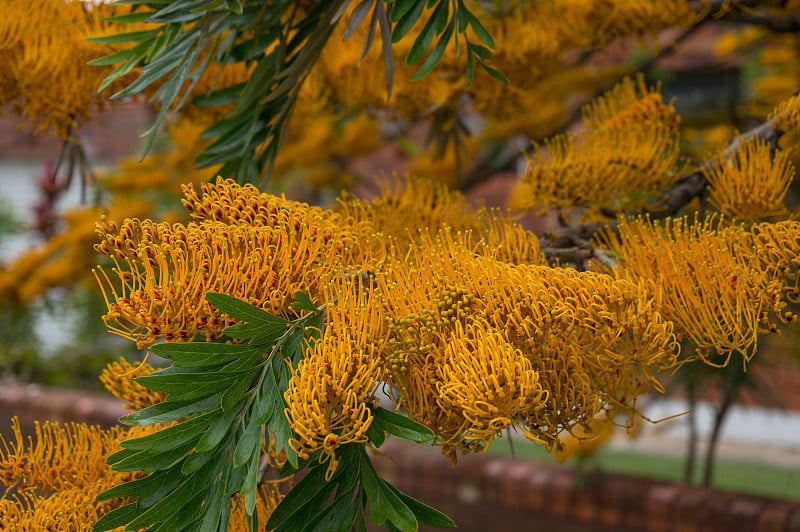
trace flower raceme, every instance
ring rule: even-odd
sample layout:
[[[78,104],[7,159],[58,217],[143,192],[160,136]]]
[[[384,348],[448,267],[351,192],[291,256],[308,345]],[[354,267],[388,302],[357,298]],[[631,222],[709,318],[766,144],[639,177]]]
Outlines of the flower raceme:
[[[739,148],[735,155],[714,159],[710,165],[702,169],[710,184],[709,202],[725,216],[746,221],[756,221],[760,219],[788,215],[785,203],[786,194],[795,174],[794,167],[785,152],[773,150],[766,141],[755,138],[738,137]]]
[[[704,221],[690,224],[686,218],[668,219],[662,223],[650,222],[643,218],[620,221],[618,236],[606,232],[603,243],[622,256],[616,272],[617,277],[646,283],[654,293],[663,294],[658,303],[661,314],[673,321],[680,336],[690,339],[696,345],[698,355],[708,363],[726,364],[733,352],[740,352],[745,362],[751,359],[756,350],[758,333],[777,332],[776,326],[768,322],[769,313],[773,313],[784,321],[794,320],[794,314],[783,310],[786,305],[780,294],[786,290],[779,274],[785,272],[796,283],[797,277],[795,261],[783,252],[762,253],[758,250],[777,249],[779,242],[789,249],[797,248],[797,224],[774,232],[770,225],[760,225],[754,233],[736,225],[725,227],[723,219],[712,217]]]
[[[95,248],[114,260],[121,285],[119,294],[109,279],[100,271],[104,292],[113,294],[114,301],[108,301],[109,311],[103,318],[115,333],[135,340],[140,348],[150,345],[159,338],[187,341],[201,334],[207,339],[214,339],[233,322],[213,309],[204,297],[207,292],[224,292],[277,314],[287,313],[292,296],[298,289],[318,297],[322,282],[340,268],[355,240],[353,235],[326,222],[293,213],[287,201],[287,206],[262,213],[263,224],[229,224],[219,221],[205,220],[184,225],[157,224],[149,220],[127,219],[120,225],[105,219],[98,223],[97,232],[103,241]]]

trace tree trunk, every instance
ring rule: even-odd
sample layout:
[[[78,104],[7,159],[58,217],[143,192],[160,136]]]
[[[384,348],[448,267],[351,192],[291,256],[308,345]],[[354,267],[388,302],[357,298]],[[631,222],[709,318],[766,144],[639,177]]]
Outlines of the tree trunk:
[[[715,415],[713,428],[706,453],[706,459],[704,465],[702,481],[701,485],[705,487],[709,487],[712,479],[714,463],[716,455],[716,447],[722,426],[730,406],[733,402],[736,388],[727,378],[723,390],[723,397]]]
[[[696,408],[696,386],[694,382],[690,381],[687,386],[687,396],[690,412],[688,413],[689,431],[689,435],[686,454],[683,480],[688,483],[692,482],[695,465],[697,450],[697,424],[695,408]]]

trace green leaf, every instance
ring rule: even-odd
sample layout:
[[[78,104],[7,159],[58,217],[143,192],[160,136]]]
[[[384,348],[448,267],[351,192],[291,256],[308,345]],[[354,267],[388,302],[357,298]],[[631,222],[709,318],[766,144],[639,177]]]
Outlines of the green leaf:
[[[242,5],[239,0],[226,0],[226,4],[228,9],[235,14],[240,15],[243,13],[243,9]]]
[[[153,30],[147,30],[128,32],[105,36],[89,38],[86,39],[87,41],[99,44],[118,44],[128,42],[142,42],[156,37],[160,31],[160,29]]]
[[[151,452],[164,452],[173,449],[199,437],[199,433],[203,431],[213,422],[222,416],[221,408],[212,411],[189,419],[176,425],[161,429],[154,433],[146,436],[125,440],[119,444],[124,448],[137,450],[147,450]]]
[[[202,452],[195,452],[187,456],[181,465],[180,472],[183,475],[188,475],[194,473],[206,464],[214,457],[217,449],[215,448],[208,451]]]
[[[234,408],[227,411],[210,426],[200,438],[196,446],[196,452],[205,452],[218,446],[229,430],[239,412],[244,405],[244,400]]]
[[[268,323],[256,321],[229,326],[223,330],[224,334],[234,339],[243,340],[251,340],[250,345],[261,345],[272,344],[285,332],[288,322],[284,323]]]
[[[384,431],[380,427],[380,423],[375,423],[374,421],[367,428],[366,434],[369,439],[376,447],[380,447],[385,441],[385,435]]]
[[[468,88],[471,87],[474,77],[474,61],[472,53],[468,53],[467,56],[466,72],[465,75],[468,81]]]
[[[191,104],[201,107],[210,107],[226,105],[234,101],[239,98],[246,83],[242,82],[231,86],[215,90],[206,94],[202,94],[194,97]]]
[[[218,527],[223,509],[223,503],[229,507],[229,497],[226,496],[226,489],[230,473],[230,469],[224,468],[220,481],[214,484],[208,497],[208,503],[204,518],[197,532],[216,532],[219,530],[226,530],[228,527]]]
[[[136,378],[137,382],[151,389],[168,393],[168,401],[177,401],[204,398],[226,389],[237,382],[243,373],[196,372],[192,373],[157,375],[152,374]]]
[[[254,371],[240,376],[239,381],[233,384],[225,393],[221,401],[221,406],[224,411],[228,411],[236,407],[245,395],[251,394],[253,390],[255,376],[260,372],[260,368],[256,368]]]
[[[258,495],[257,494],[259,459],[258,454],[250,460],[242,491],[245,499],[245,508],[246,514],[252,516],[254,512]]]
[[[206,464],[198,471],[186,477],[178,487],[162,498],[145,512],[138,516],[131,524],[140,527],[147,525],[151,525],[167,518],[190,502],[191,498],[198,493],[206,491],[212,484],[221,471],[225,461],[220,459]]]
[[[419,442],[424,442],[432,440],[434,436],[433,431],[424,425],[405,416],[388,410],[382,407],[370,407],[374,418],[373,423],[378,423],[378,428],[396,436],[409,440]]]
[[[352,490],[344,490],[342,491],[337,491],[337,496],[330,505],[312,519],[307,521],[301,532],[347,532],[351,529],[362,509],[360,506],[358,497],[354,497]]]
[[[400,18],[395,19],[395,9],[398,7],[393,8],[390,16],[392,21],[396,23],[391,36],[391,42],[396,43],[404,37],[419,18],[425,6],[425,2],[420,0],[410,0],[408,7]]]
[[[292,366],[295,370],[299,362],[302,358],[305,344],[305,334],[302,329],[298,328],[288,336],[281,346],[281,355],[284,359],[292,361]]]
[[[393,3],[390,15],[390,21],[394,23],[398,22],[401,18],[409,12],[417,3],[424,4],[424,1],[416,0],[397,0]]]
[[[489,60],[493,58],[493,53],[486,47],[482,45],[473,43],[468,43],[468,49],[475,53],[475,55],[482,59]]]
[[[238,441],[233,456],[233,466],[238,467],[243,465],[248,462],[253,455],[260,448],[261,440],[261,434],[260,425],[256,422],[255,418],[251,418],[244,432]]]
[[[113,64],[124,61],[128,59],[132,53],[130,49],[123,49],[125,50],[120,50],[99,58],[87,62],[87,65],[94,66],[103,66]]]
[[[313,499],[324,489],[327,483],[325,479],[326,466],[322,465],[316,467],[311,469],[307,475],[294,486],[275,509],[266,524],[266,530],[276,529],[293,516],[297,515],[300,508]]]
[[[389,520],[403,532],[410,532],[418,530],[418,523],[413,513],[393,491],[387,487],[386,483],[378,476],[369,458],[362,448],[361,453],[361,484],[365,491],[370,507],[370,511],[373,521],[380,526]]]
[[[478,18],[467,9],[463,7],[464,14],[469,24],[475,33],[482,42],[491,49],[496,49],[496,44],[492,36],[486,29]]]
[[[205,496],[203,492],[193,497],[177,511],[172,513],[165,519],[160,521],[147,530],[150,532],[195,532],[202,517],[201,512]]]
[[[140,11],[138,12],[134,12],[121,15],[117,15],[103,18],[101,20],[110,22],[121,23],[130,23],[143,22],[145,21],[156,12],[152,11]]]
[[[174,342],[152,345],[149,350],[159,356],[172,360],[175,365],[181,367],[201,367],[211,362],[215,362],[226,363],[235,359],[242,355],[251,353],[254,349],[250,346],[239,344],[230,344],[210,342],[189,342],[183,343]]]
[[[220,293],[208,292],[206,297],[210,303],[223,312],[239,320],[246,322],[260,322],[278,324],[282,324],[287,327],[291,323],[260,308],[240,300],[232,296]]]
[[[369,11],[371,6],[377,1],[383,1],[381,0],[362,0],[353,10],[345,28],[343,36],[343,41],[348,40],[362,23]]]
[[[503,73],[496,69],[487,65],[484,61],[480,60],[479,62],[484,70],[494,77],[498,79],[507,85],[509,85],[509,81]]]
[[[127,61],[113,70],[101,83],[97,90],[101,92],[117,79],[122,76],[130,72],[147,54],[149,47],[147,43],[143,43],[132,48],[128,51],[130,54]]]
[[[456,528],[456,523],[446,515],[431,507],[403,493],[390,483],[384,481],[385,485],[395,493],[409,508],[414,514],[419,522],[433,527],[442,528]]]
[[[115,460],[113,464],[109,461],[109,463],[115,471],[128,472],[142,470],[143,474],[148,474],[158,470],[170,468],[179,462],[191,453],[194,447],[194,442],[192,440],[186,444],[166,452],[154,454],[144,450],[128,450],[135,453],[118,460]]]
[[[133,413],[121,417],[119,421],[124,424],[130,426],[144,426],[156,423],[163,423],[177,420],[194,413],[203,412],[218,406],[224,392],[219,392],[200,401],[167,401],[159,403]]]
[[[96,521],[92,528],[93,532],[102,532],[125,525],[137,516],[143,510],[137,507],[136,503],[130,503],[114,509],[104,515]]]
[[[135,497],[140,496],[154,490],[170,481],[170,477],[176,477],[177,468],[155,472],[143,478],[127,482],[113,487],[97,495],[96,499],[100,501],[123,497]]]
[[[440,2],[418,36],[415,40],[409,51],[405,61],[407,65],[411,65],[421,59],[429,48],[438,27],[440,23],[440,19],[447,23],[448,6],[448,2]]]
[[[452,20],[432,51],[423,63],[419,70],[412,76],[411,81],[415,81],[420,79],[429,73],[440,61],[443,56],[447,46],[452,37],[455,26],[455,18]]]
[[[319,310],[308,295],[301,291],[297,291],[294,293],[296,301],[290,305],[294,308],[311,312],[315,312]]]

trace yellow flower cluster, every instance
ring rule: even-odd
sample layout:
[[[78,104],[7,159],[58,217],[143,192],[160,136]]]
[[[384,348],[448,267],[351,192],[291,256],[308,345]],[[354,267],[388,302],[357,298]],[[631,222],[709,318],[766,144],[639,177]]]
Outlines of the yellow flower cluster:
[[[119,506],[120,499],[103,501],[95,500],[98,494],[117,485],[136,479],[137,473],[113,471],[105,462],[107,456],[121,449],[119,442],[153,433],[160,425],[124,429],[117,427],[107,430],[80,424],[61,425],[53,423],[36,424],[34,437],[25,441],[18,421],[15,417],[12,421],[13,440],[0,436],[0,480],[9,489],[17,489],[13,497],[0,499],[0,530],[10,532],[40,532],[46,530],[69,532],[83,532],[107,512]],[[259,517],[264,523],[282,498],[281,490],[273,483],[266,482],[259,488],[260,494],[256,501]],[[230,531],[246,531],[248,520],[241,501],[232,501]],[[112,530],[122,531],[124,526]]]
[[[7,440],[0,436],[3,447],[0,451],[0,477],[6,486],[17,490],[17,498],[0,500],[0,529],[5,531],[36,532],[43,530],[84,531],[88,523],[92,523],[118,504],[113,501],[95,501],[96,496],[102,491],[135,478],[134,473],[122,473],[111,470],[105,463],[105,456],[120,449],[118,443],[129,436],[129,432],[117,427],[106,431],[83,424],[60,425],[48,422],[43,425],[36,424],[34,438],[25,443],[18,420],[12,420],[12,439]],[[137,435],[143,435],[143,429],[138,429]]]
[[[321,450],[320,462],[328,461],[327,477],[332,475],[338,464],[335,455],[335,448],[348,443],[367,443],[366,431],[373,420],[368,406],[376,402],[375,392],[382,376],[379,351],[385,337],[382,310],[374,299],[368,276],[354,275],[334,279],[325,288],[326,306],[326,324],[323,336],[305,354],[297,369],[293,371],[285,397],[288,405],[286,412],[296,436],[290,443],[300,457],[305,458],[317,450]]]
[[[734,351],[740,353],[745,363],[750,360],[756,351],[758,334],[762,332],[776,332],[776,327],[767,320],[772,311],[783,321],[794,320],[794,314],[782,311],[786,304],[780,297],[784,287],[773,271],[761,267],[760,261],[774,259],[779,261],[774,268],[791,267],[784,255],[768,257],[755,252],[751,245],[753,236],[740,226],[723,227],[719,219],[711,218],[703,222],[690,223],[686,218],[669,219],[662,223],[650,222],[641,218],[620,221],[618,236],[609,232],[603,236],[604,244],[622,256],[615,272],[618,277],[646,283],[651,291],[664,295],[657,301],[660,313],[675,324],[680,336],[691,340],[696,346],[698,355],[706,362],[716,365],[726,365]],[[764,225],[756,238],[762,246],[776,246],[778,242],[770,241],[770,231]]]
[[[436,230],[444,225],[450,226],[458,230],[465,230],[475,227],[478,221],[461,193],[450,189],[442,183],[410,176],[403,180],[395,180],[395,186],[392,191],[384,182],[382,192],[379,197],[369,202],[345,193],[339,201],[338,209],[349,223],[359,228],[365,238],[369,239],[369,245],[373,248],[371,254],[383,258],[391,247],[396,245],[401,249],[407,249],[417,238],[417,231],[421,229]]]
[[[785,293],[788,300],[794,303],[800,302],[800,222],[793,220],[787,220],[774,223],[763,223],[752,226],[748,232],[739,233],[740,239],[735,241],[737,253],[741,255],[746,254],[753,255],[757,262],[758,268],[765,272],[768,276],[783,280]],[[783,312],[783,318],[792,319],[793,315],[789,312]]]
[[[211,219],[187,224],[158,224],[149,220],[127,219],[120,226],[104,217],[95,228],[102,241],[94,247],[98,252],[113,258],[121,284],[119,293],[102,269],[98,276],[105,293],[113,293],[113,301],[108,301],[109,312],[103,317],[113,332],[136,341],[139,348],[150,345],[158,339],[187,341],[202,333],[208,339],[215,339],[222,329],[233,323],[230,317],[220,315],[205,299],[206,292],[220,292],[241,298],[272,313],[280,314],[286,312],[295,292],[301,290],[319,298],[321,284],[345,262],[354,242],[354,236],[319,217],[315,219],[302,210],[294,212],[295,203],[279,199],[274,209],[257,212],[264,224],[227,223]],[[209,211],[212,217],[225,214],[225,203],[214,203]],[[235,187],[232,182],[219,182],[218,187]],[[204,217],[200,203],[194,214]]]
[[[19,115],[32,123],[38,133],[46,133],[52,129],[58,137],[69,138],[71,130],[79,126],[89,113],[106,104],[106,100],[98,95],[96,90],[105,76],[111,72],[111,67],[90,67],[85,63],[114,51],[107,45],[94,44],[84,40],[88,37],[97,37],[119,32],[119,25],[101,20],[111,15],[124,13],[120,8],[101,3],[90,3],[77,0],[12,0],[4,3],[0,19],[0,110]],[[119,90],[133,79],[124,76],[113,84],[110,90]],[[146,29],[146,23],[127,26],[126,31]]]
[[[518,427],[528,437],[558,449],[558,434],[608,408],[635,412],[635,398],[655,382],[650,372],[674,365],[677,353],[670,323],[660,317],[650,296],[639,286],[607,276],[534,266],[514,266],[476,253],[470,236],[446,230],[435,237],[421,236],[420,244],[386,260],[379,271],[359,277],[361,283],[334,282],[328,290],[335,303],[327,312],[326,331],[292,378],[287,396],[288,415],[298,436],[297,448],[304,453],[323,448],[326,460],[341,443],[361,440],[371,420],[364,406],[374,400],[374,389],[384,381],[393,400],[413,418],[429,426],[446,453],[455,461],[458,449],[467,452],[485,449],[508,425]]]
[[[148,375],[155,370],[151,365],[144,363],[133,365],[123,358],[118,362],[110,362],[101,374],[100,379],[104,386],[111,394],[125,402],[125,407],[130,411],[136,411],[161,402],[166,398],[166,393],[153,391],[135,382],[136,377]]]
[[[454,460],[457,452],[483,449],[508,426],[518,427],[529,437],[556,448],[559,434],[609,408],[634,413],[636,397],[655,383],[652,372],[675,364],[676,346],[670,324],[657,312],[658,302],[641,286],[604,275],[543,267],[537,240],[498,210],[469,211],[463,197],[427,180],[411,179],[371,203],[352,198],[343,199],[337,211],[328,211],[257,192],[255,188],[225,181],[204,185],[199,193],[186,186],[184,204],[195,219],[186,226],[127,220],[120,225],[105,219],[98,224],[99,250],[115,259],[121,289],[104,280],[106,292],[115,295],[105,319],[114,330],[147,346],[159,338],[186,340],[200,334],[213,339],[232,321],[211,309],[203,296],[208,290],[230,294],[277,314],[293,315],[288,305],[295,290],[303,290],[325,305],[325,333],[308,351],[289,381],[286,412],[297,438],[290,443],[302,457],[320,451],[331,475],[337,466],[335,450],[343,444],[365,441],[377,388],[384,384],[396,404],[435,432],[437,441]]]
[[[640,79],[637,87],[629,79],[584,109],[584,131],[574,135],[560,135],[547,140],[528,161],[528,168],[514,197],[513,207],[523,209],[544,205],[551,207],[586,207],[585,219],[594,218],[602,207],[622,210],[640,206],[673,180],[678,157],[677,118],[671,105],[665,105],[657,91],[648,91]]]
[[[709,203],[724,215],[739,220],[750,221],[788,214],[784,199],[795,173],[794,167],[786,154],[780,150],[773,153],[768,143],[757,138],[746,139],[739,136],[738,149],[732,156],[724,153],[712,161],[710,165],[703,168],[703,173],[710,183]]]

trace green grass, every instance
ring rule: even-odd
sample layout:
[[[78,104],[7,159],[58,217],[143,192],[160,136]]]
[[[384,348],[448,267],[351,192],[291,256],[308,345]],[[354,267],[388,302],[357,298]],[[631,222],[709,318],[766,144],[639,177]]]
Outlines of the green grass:
[[[711,487],[724,490],[785,499],[800,499],[800,468],[785,467],[748,462],[717,460]],[[601,449],[594,456],[585,458],[580,466],[590,472],[591,470],[647,477],[665,481],[678,482],[682,481],[684,465],[684,458],[663,455]],[[520,459],[529,459],[556,463],[555,459],[545,451],[543,447],[515,438],[514,443],[516,457]],[[489,453],[495,455],[511,455],[506,440],[498,440],[490,448]],[[698,464],[695,469],[694,482],[698,485],[702,469],[702,464]],[[562,466],[574,468],[578,466],[578,459],[569,459]]]

